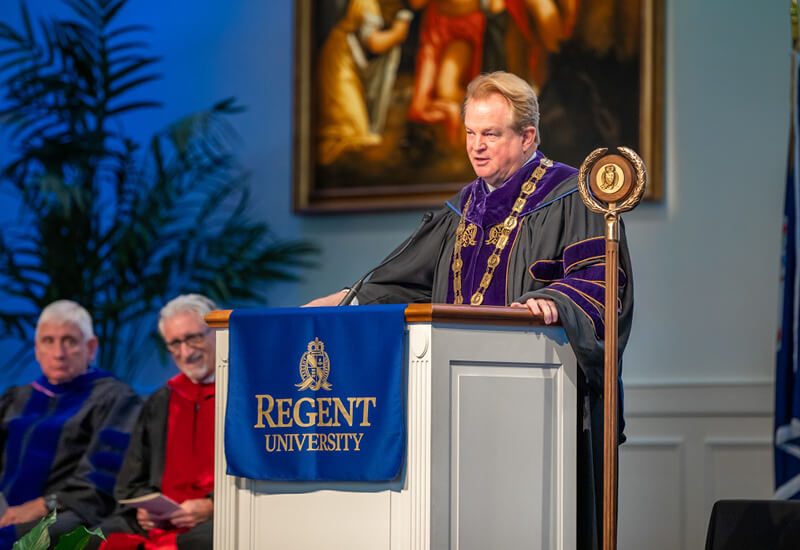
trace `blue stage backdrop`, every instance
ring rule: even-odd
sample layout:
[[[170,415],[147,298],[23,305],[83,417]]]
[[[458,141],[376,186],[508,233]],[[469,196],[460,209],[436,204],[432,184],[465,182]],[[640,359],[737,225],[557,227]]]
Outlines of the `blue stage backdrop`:
[[[405,305],[347,307],[234,310],[230,317],[230,350],[229,381],[225,434],[225,447],[228,474],[254,479],[281,481],[389,481],[399,476],[405,454],[405,421],[403,371]]]

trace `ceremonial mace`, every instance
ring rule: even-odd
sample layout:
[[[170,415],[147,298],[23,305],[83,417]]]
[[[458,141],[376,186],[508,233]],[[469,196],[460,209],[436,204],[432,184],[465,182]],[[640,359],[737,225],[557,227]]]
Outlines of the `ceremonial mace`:
[[[606,222],[605,285],[605,344],[604,379],[603,506],[603,550],[616,550],[617,531],[618,469],[618,314],[617,306],[618,286],[619,214],[635,207],[642,197],[647,178],[646,168],[640,157],[631,148],[619,147],[620,155],[606,155],[607,148],[595,149],[582,163],[578,177],[578,187],[582,200],[590,211],[603,214]]]

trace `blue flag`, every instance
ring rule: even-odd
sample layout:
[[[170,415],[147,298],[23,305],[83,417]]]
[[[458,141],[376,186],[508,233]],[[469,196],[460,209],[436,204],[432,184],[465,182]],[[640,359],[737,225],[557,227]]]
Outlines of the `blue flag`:
[[[800,109],[800,97],[797,90],[799,62],[795,51],[793,62],[793,89],[792,130],[789,165],[787,172],[784,215],[781,281],[782,296],[777,358],[775,414],[775,465],[776,499],[800,499],[800,377],[798,373],[798,345],[800,330],[798,301],[800,297],[800,279],[797,267],[798,249],[798,201],[800,186],[800,125],[797,120]]]
[[[403,375],[404,356],[405,305],[348,307],[236,310],[230,316],[230,362],[225,434],[225,448],[228,474],[254,479],[279,481],[390,481],[400,474],[405,453],[405,419]]]

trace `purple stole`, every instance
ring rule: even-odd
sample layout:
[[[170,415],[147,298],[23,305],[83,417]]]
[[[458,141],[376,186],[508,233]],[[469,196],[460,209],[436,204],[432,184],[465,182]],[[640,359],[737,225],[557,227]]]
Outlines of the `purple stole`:
[[[510,213],[523,185],[538,166],[544,155],[538,150],[534,157],[514,174],[499,188],[490,193],[484,181],[480,177],[465,187],[460,196],[460,212],[464,213],[465,206],[469,203],[465,216],[467,230],[461,250],[463,265],[461,276],[463,303],[468,304],[473,293],[477,290],[486,271],[489,257],[495,250],[496,238],[503,223]],[[575,168],[554,162],[539,181],[535,191],[529,196],[519,217],[519,223],[509,236],[509,241],[500,255],[500,263],[495,270],[493,278],[484,295],[483,305],[508,305],[506,287],[509,258],[525,215],[535,210],[555,187],[578,172]],[[451,265],[448,286],[448,303],[454,303],[453,274]]]

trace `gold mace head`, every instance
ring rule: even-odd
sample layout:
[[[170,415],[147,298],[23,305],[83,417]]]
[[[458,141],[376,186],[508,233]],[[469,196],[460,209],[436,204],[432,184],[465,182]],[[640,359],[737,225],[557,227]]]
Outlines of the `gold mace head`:
[[[618,147],[619,154],[607,154],[608,148],[598,148],[588,155],[581,165],[578,176],[578,187],[582,200],[591,211],[609,215],[613,215],[630,210],[636,206],[642,198],[647,180],[647,172],[643,161],[632,149],[625,147]]]

